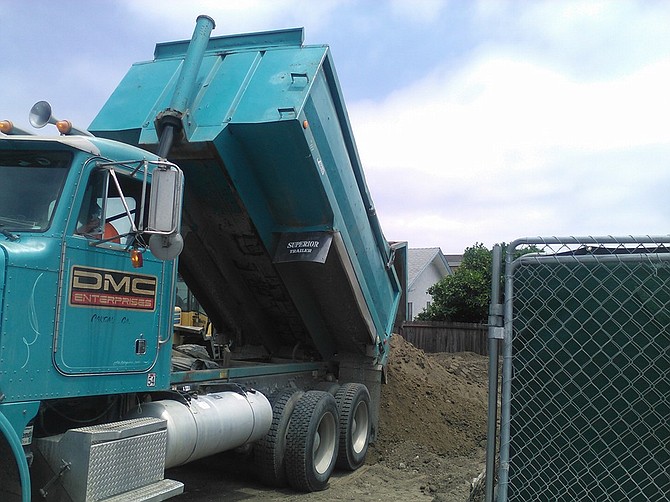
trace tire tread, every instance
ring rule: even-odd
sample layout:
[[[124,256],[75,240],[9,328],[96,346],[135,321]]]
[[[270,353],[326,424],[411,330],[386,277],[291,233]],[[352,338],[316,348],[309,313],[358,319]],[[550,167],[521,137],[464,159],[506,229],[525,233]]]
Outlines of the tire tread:
[[[369,393],[365,385],[358,383],[346,383],[341,386],[335,396],[339,414],[339,445],[336,466],[339,469],[353,471],[359,468],[364,463],[367,452],[367,444],[360,458],[354,458],[354,453],[349,451],[352,447],[349,427],[347,422],[351,414],[355,412],[354,406],[363,398],[369,407],[370,402]],[[368,442],[370,433],[368,428]]]
[[[254,459],[260,480],[267,485],[275,487],[282,487],[286,486],[285,460],[286,446],[282,437],[286,434],[294,407],[302,395],[302,391],[298,391],[294,389],[286,389],[272,396],[271,401],[273,417],[270,429],[265,436],[258,441],[254,448]]]
[[[337,420],[337,407],[333,396],[326,392],[313,390],[305,392],[294,408],[288,431],[286,444],[286,474],[288,482],[294,489],[305,492],[309,492],[323,490],[327,485],[327,481],[335,466],[337,447],[333,457],[332,464],[327,473],[325,481],[316,479],[310,472],[312,459],[311,458],[312,453],[308,445],[310,426],[313,422],[315,413],[323,400],[332,400],[332,407]],[[325,402],[323,407],[330,407]]]

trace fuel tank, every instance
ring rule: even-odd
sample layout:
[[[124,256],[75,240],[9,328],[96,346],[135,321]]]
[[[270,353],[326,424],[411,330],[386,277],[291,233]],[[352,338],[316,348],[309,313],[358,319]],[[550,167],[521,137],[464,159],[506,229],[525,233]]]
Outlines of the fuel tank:
[[[193,397],[188,404],[173,400],[162,400],[142,404],[129,418],[146,417],[160,418],[167,421],[167,447],[165,468],[175,467],[208,456],[233,449],[258,440],[266,434],[270,427],[272,419],[272,410],[268,399],[261,393],[253,390],[247,391],[239,390],[214,393]]]

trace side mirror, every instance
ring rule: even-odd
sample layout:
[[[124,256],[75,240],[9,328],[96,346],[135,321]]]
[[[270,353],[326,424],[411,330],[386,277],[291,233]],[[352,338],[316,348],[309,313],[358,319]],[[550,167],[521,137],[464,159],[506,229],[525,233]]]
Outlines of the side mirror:
[[[182,203],[183,174],[175,165],[160,165],[153,170],[152,176],[151,191],[148,212],[148,224],[146,232],[165,235],[173,234],[179,231]]]

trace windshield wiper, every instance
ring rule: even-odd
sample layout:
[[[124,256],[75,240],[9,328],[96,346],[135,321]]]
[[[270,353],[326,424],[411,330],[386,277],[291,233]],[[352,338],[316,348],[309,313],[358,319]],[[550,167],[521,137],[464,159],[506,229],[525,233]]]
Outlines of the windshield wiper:
[[[10,232],[10,231],[4,229],[4,224],[0,224],[0,233],[6,237],[9,240],[13,242],[18,240],[19,236]]]

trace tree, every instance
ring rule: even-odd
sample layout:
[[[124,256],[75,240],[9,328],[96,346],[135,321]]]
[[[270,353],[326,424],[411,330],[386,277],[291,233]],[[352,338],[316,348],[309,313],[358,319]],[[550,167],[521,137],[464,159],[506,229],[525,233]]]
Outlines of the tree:
[[[446,276],[440,281],[428,289],[428,293],[433,297],[429,306],[416,317],[420,320],[449,321],[464,322],[486,322],[488,314],[488,305],[490,301],[492,252],[479,242],[473,246],[465,249],[462,263],[453,275]]]
[[[487,322],[491,293],[491,284],[492,250],[487,249],[481,242],[465,249],[462,262],[454,274],[445,277],[427,290],[433,298],[429,306],[417,316],[418,320],[482,323]],[[515,258],[530,252],[541,252],[536,246],[529,246],[515,251]],[[504,254],[507,246],[503,243],[502,248]]]

